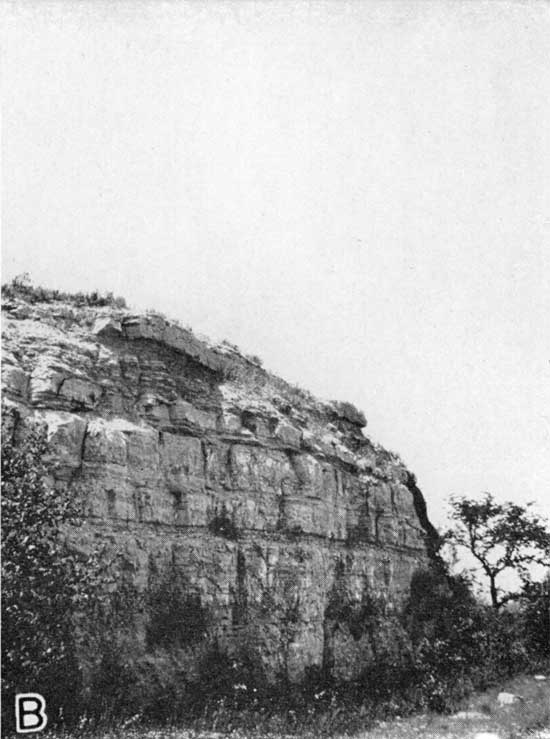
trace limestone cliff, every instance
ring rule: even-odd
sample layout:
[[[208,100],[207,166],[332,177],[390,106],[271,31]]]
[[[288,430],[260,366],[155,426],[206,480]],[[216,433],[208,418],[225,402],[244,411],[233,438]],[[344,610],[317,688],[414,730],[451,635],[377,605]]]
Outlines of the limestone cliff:
[[[30,304],[13,297],[3,303],[3,396],[21,418],[32,416],[46,423],[53,453],[56,486],[68,486],[82,506],[87,524],[77,532],[79,547],[102,546],[118,577],[129,579],[140,591],[150,590],[166,572],[180,578],[208,618],[188,645],[177,645],[189,670],[201,648],[214,642],[232,656],[252,651],[269,675],[283,674],[298,681],[309,666],[323,668],[348,679],[362,671],[371,649],[367,633],[353,626],[367,603],[380,598],[390,610],[405,598],[413,571],[427,561],[427,519],[419,491],[411,492],[411,475],[399,459],[364,436],[365,416],[348,403],[322,402],[268,372],[229,344],[215,345],[157,314],[137,315],[111,308],[87,308],[59,302]],[[156,648],[146,613],[136,620],[136,646],[144,652]]]

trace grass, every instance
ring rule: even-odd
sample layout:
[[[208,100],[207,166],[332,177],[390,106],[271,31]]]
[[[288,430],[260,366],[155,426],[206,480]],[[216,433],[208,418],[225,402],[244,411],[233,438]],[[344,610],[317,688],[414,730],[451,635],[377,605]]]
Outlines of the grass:
[[[139,726],[139,715],[123,722],[115,728],[102,729],[83,720],[79,728],[71,731],[48,731],[41,736],[45,739],[221,739],[228,736],[234,739],[284,739],[291,737],[314,739],[322,737],[369,739],[480,739],[485,735],[500,739],[550,739],[550,679],[545,682],[536,682],[531,675],[522,675],[504,682],[498,686],[471,696],[460,708],[459,714],[447,715],[427,713],[405,717],[394,716],[386,720],[374,719],[363,709],[349,710],[335,704],[314,715],[297,715],[290,711],[286,714],[254,715],[246,711],[233,713],[223,706],[194,721],[188,726],[155,728]],[[501,690],[522,695],[525,701],[511,706],[499,707],[496,698]]]
[[[40,303],[67,302],[79,306],[90,306],[103,307],[108,306],[113,308],[122,309],[127,307],[125,299],[119,296],[115,297],[111,291],[103,294],[96,290],[89,293],[80,292],[74,293],[69,293],[32,284],[29,274],[25,273],[16,277],[12,281],[1,286],[2,297],[7,299],[12,298],[18,298],[29,303]]]

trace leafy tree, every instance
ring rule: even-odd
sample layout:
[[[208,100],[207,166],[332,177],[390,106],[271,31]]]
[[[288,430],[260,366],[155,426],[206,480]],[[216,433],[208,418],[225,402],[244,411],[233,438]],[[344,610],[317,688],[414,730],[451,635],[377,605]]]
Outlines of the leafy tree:
[[[498,503],[490,493],[485,493],[481,500],[476,500],[465,497],[452,497],[451,502],[451,518],[455,524],[447,533],[447,540],[456,545],[465,547],[479,563],[482,571],[488,580],[491,603],[496,611],[507,602],[521,598],[522,592],[507,592],[497,585],[497,578],[506,570],[515,572],[521,579],[525,588],[531,581],[531,566],[537,564],[550,566],[550,532],[547,522],[531,510],[533,503],[522,506],[512,502]]]
[[[13,697],[16,692],[36,691],[44,695],[48,703],[48,714],[51,719],[67,714],[70,706],[75,707],[80,684],[75,638],[75,618],[87,607],[94,582],[94,569],[67,545],[63,529],[69,524],[78,525],[76,510],[68,494],[55,489],[48,474],[46,437],[42,429],[26,429],[22,439],[15,441],[8,428],[9,413],[3,412],[1,553],[2,557],[2,689],[5,718],[13,712]]]

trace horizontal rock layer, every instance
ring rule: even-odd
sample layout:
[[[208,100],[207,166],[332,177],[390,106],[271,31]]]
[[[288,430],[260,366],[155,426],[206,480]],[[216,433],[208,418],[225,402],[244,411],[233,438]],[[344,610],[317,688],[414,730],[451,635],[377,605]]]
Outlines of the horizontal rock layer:
[[[167,572],[180,581],[206,615],[204,629],[187,648],[190,671],[199,644],[216,643],[231,655],[252,654],[271,677],[281,674],[298,681],[309,667],[322,667],[345,679],[356,676],[366,665],[372,646],[357,623],[368,602],[383,601],[387,609],[397,606],[405,598],[413,571],[426,562],[426,534],[418,518],[406,468],[399,459],[364,436],[365,416],[349,403],[324,402],[270,374],[229,344],[214,345],[159,315],[136,316],[122,310],[78,308],[67,304],[34,304],[13,300],[3,305],[3,396],[21,418],[39,420],[47,426],[56,486],[69,488],[81,505],[87,523],[72,536],[84,551],[102,546],[116,579],[130,581],[140,592],[151,591]],[[147,614],[136,625],[136,649],[155,651]]]

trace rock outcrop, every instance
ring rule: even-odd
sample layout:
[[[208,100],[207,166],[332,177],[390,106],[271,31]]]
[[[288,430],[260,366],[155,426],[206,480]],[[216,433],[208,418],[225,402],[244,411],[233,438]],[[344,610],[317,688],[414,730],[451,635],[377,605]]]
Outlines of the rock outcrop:
[[[186,644],[177,644],[190,671],[201,650],[214,643],[229,655],[253,654],[268,676],[284,675],[297,682],[310,667],[323,668],[342,678],[354,678],[364,667],[373,644],[358,623],[375,600],[391,610],[406,596],[413,571],[426,563],[430,531],[421,494],[401,460],[364,436],[365,418],[352,404],[320,401],[268,372],[229,344],[215,345],[157,314],[134,315],[125,310],[89,308],[54,302],[29,304],[13,298],[3,304],[3,396],[18,417],[38,419],[48,427],[56,486],[69,488],[82,507],[86,523],[74,536],[82,550],[100,545],[117,578],[123,578],[141,592],[149,591],[166,577],[179,580],[204,619]],[[169,635],[156,636],[146,612],[136,619],[135,649],[152,650]]]

